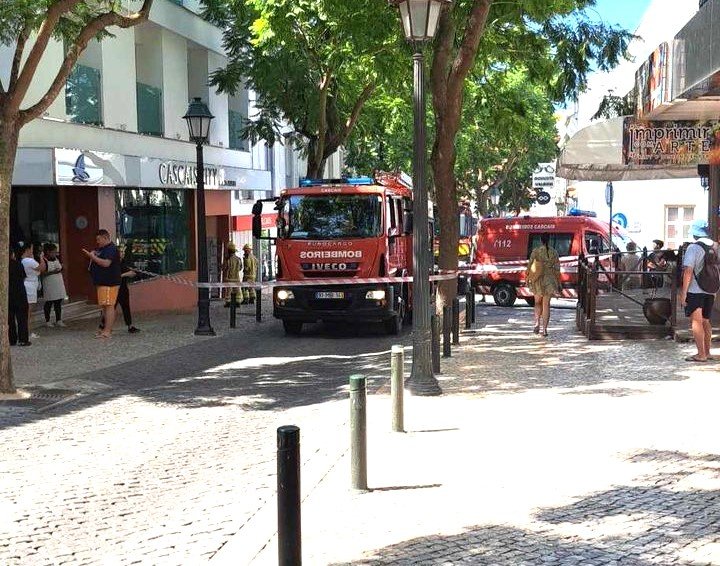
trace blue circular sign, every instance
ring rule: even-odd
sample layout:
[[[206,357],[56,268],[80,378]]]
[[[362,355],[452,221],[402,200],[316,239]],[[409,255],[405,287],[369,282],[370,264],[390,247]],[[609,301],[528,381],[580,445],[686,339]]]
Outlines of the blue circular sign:
[[[626,229],[628,225],[628,221],[626,216],[622,213],[615,213],[612,217],[612,222],[617,224],[623,228],[624,229]]]

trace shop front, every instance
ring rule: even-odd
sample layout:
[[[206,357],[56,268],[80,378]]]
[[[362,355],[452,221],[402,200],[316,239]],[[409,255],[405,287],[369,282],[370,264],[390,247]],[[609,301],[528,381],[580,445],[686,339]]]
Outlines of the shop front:
[[[29,240],[38,243],[53,242],[59,245],[65,269],[66,284],[70,298],[95,300],[82,248],[92,249],[95,245],[95,232],[101,228],[107,229],[141,275],[142,282],[131,286],[133,309],[139,311],[186,310],[194,307],[197,300],[196,288],[190,285],[179,285],[159,276],[172,275],[191,282],[196,280],[195,190],[197,175],[195,164],[178,161],[57,148],[51,149],[22,148],[19,153],[13,179],[13,197],[11,215],[11,236],[14,242]],[[207,164],[205,170],[207,241],[210,264],[218,278],[222,243],[228,240],[231,230],[231,191],[247,175],[244,169]],[[269,187],[269,175],[267,171],[267,187],[256,187],[261,190]]]

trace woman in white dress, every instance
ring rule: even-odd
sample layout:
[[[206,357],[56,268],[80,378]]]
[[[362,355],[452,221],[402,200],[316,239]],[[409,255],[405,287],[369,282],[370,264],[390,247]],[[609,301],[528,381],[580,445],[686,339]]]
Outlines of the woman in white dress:
[[[43,248],[43,252],[46,265],[46,270],[42,278],[42,285],[44,301],[45,301],[43,306],[46,326],[51,327],[64,327],[66,326],[62,319],[62,304],[66,297],[66,291],[62,272],[63,270],[62,264],[57,256],[57,246],[52,243],[46,243]],[[55,315],[55,323],[51,322],[50,317],[53,308]]]
[[[40,262],[35,260],[33,252],[33,245],[29,243],[21,243],[20,247],[21,263],[25,272],[25,278],[24,282],[28,303],[28,328],[30,339],[39,337],[31,331],[31,313],[33,305],[37,303],[40,284],[39,275],[45,272],[46,265],[44,260],[41,255]]]

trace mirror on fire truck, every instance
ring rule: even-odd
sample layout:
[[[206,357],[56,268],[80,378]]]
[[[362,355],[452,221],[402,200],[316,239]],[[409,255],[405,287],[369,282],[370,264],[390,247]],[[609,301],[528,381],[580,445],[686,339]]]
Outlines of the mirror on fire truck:
[[[413,217],[412,210],[403,210],[403,233],[406,235],[411,234],[413,230]]]

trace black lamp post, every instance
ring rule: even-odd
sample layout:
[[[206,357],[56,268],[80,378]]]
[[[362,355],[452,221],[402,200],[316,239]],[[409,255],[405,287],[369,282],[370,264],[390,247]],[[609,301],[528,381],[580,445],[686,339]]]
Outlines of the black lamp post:
[[[199,98],[193,98],[184,117],[187,122],[190,140],[196,144],[196,199],[198,283],[208,283],[208,273],[205,208],[203,146],[208,140],[211,122],[214,117],[210,112],[206,104]],[[210,323],[209,300],[209,287],[198,286],[198,322],[194,335],[213,336],[215,333]]]
[[[490,202],[493,207],[495,215],[499,217],[499,212],[500,192],[498,188],[494,187],[490,192],[489,197],[490,195]]]
[[[428,229],[428,198],[426,184],[425,94],[424,85],[424,63],[423,46],[435,37],[442,8],[453,0],[389,0],[391,5],[398,6],[406,39],[413,44],[414,80],[414,101],[413,214],[414,218],[413,257],[414,261],[413,278],[413,350],[411,375],[406,386],[415,395],[437,395],[442,392],[433,372],[431,346],[431,293],[429,277],[431,256]]]

